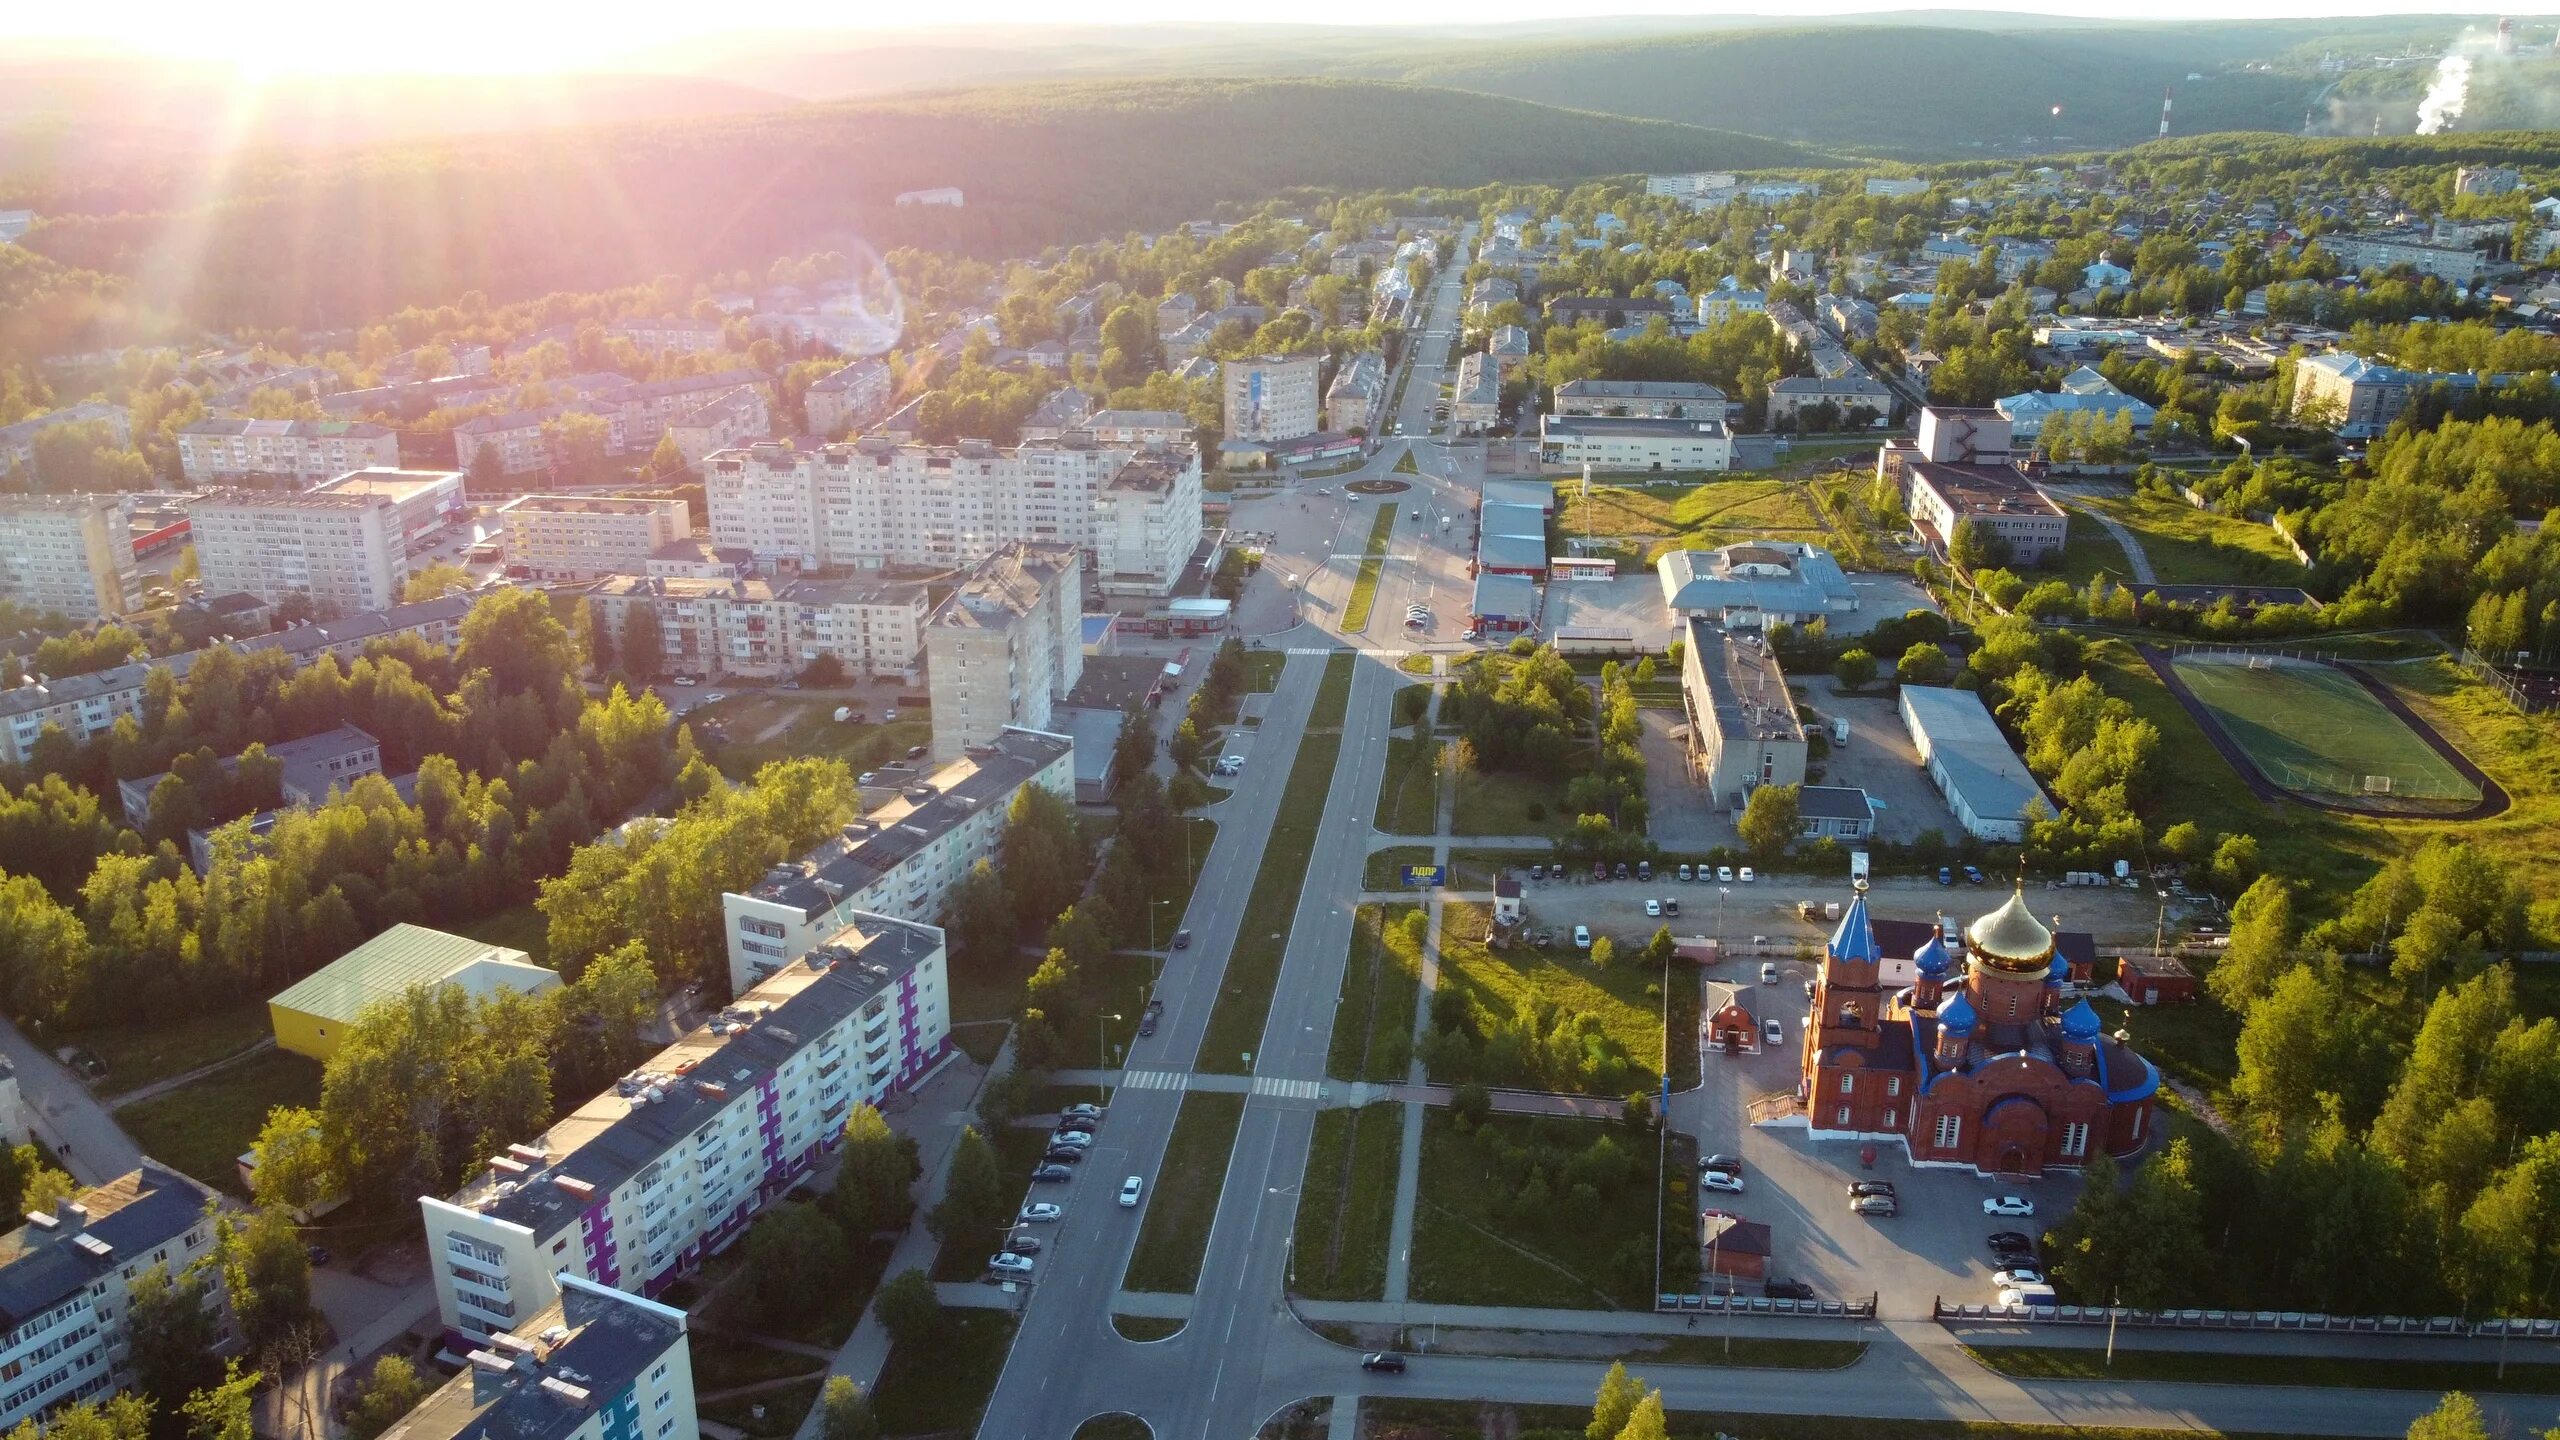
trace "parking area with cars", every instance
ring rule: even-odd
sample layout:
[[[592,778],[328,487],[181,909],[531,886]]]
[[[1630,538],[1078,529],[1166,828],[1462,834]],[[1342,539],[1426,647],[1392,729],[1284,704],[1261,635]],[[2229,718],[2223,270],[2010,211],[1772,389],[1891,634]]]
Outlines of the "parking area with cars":
[[[1808,678],[1810,702],[1827,729],[1832,719],[1845,719],[1849,726],[1849,742],[1833,745],[1822,763],[1820,784],[1863,788],[1876,804],[1875,822],[1878,838],[1906,842],[1933,828],[1951,841],[1963,838],[1960,827],[1925,770],[1903,724],[1890,687],[1871,687],[1870,693],[1847,694],[1828,675]]]

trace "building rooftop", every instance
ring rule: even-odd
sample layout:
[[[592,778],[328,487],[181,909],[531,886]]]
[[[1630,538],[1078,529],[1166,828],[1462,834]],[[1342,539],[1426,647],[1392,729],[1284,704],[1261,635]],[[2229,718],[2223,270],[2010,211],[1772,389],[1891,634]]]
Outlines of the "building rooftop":
[[[1856,592],[1834,558],[1824,548],[1801,542],[1756,541],[1711,551],[1677,550],[1665,552],[1656,563],[1666,605],[1675,610],[1752,610],[1781,613],[1804,613],[1856,606]]]
[[[1865,791],[1858,787],[1806,785],[1799,790],[1799,813],[1802,818],[1861,821],[1872,819],[1873,809]]]
[[[2044,516],[2061,519],[2066,512],[2014,466],[2005,464],[1960,464],[1930,461],[1915,456],[1906,461],[1910,474],[1942,496],[1959,517],[1970,515]]]
[[[1988,710],[1973,692],[1942,687],[1904,686],[1901,691],[1903,705],[1930,742],[1930,761],[1965,798],[1966,804],[1978,817],[2006,819],[2023,816],[2031,803],[2051,812],[2054,808],[2021,758],[2002,733]]]
[[[491,1336],[488,1348],[473,1352],[464,1372],[442,1386],[385,1432],[384,1440],[566,1440],[596,1415],[596,1399],[622,1391],[686,1341],[687,1323],[684,1312],[563,1273],[559,1301],[526,1318],[516,1331]]]
[[[571,1225],[602,1196],[653,1164],[741,1093],[752,1090],[813,1037],[851,1016],[943,947],[941,929],[864,912],[829,941],[761,982],[715,1016],[561,1120],[530,1145],[511,1146],[453,1203],[523,1227],[542,1240]]]
[[[180,428],[179,434],[188,434],[253,438],[323,438],[375,439],[390,437],[393,432],[387,427],[373,422],[239,419],[207,419],[188,423]]]
[[[1612,380],[1584,378],[1568,381],[1556,388],[1557,399],[1626,400],[1671,400],[1721,404],[1726,398],[1725,392],[1712,384],[1637,380]]]
[[[215,1193],[193,1180],[146,1160],[140,1168],[57,1204],[54,1210],[0,1237],[0,1333],[10,1331],[83,1290],[112,1271],[142,1259],[201,1221]]]
[[[1651,437],[1693,439],[1720,438],[1728,433],[1721,418],[1703,417],[1668,418],[1601,416],[1566,416],[1549,413],[1541,417],[1542,437]]]
[[[643,516],[657,513],[675,501],[672,497],[650,498],[636,496],[528,494],[514,498],[498,508],[498,514],[503,516],[516,512],[532,512],[570,514]]]
[[[1005,803],[1017,788],[1069,751],[1073,743],[1068,736],[1008,727],[989,744],[971,747],[960,756],[903,786],[894,799],[864,815],[798,858],[770,870],[744,893],[758,900],[792,906],[813,919],[879,878],[986,806]],[[1160,661],[1147,661],[1150,671],[1161,669]]]
[[[354,471],[323,483],[315,488],[318,492],[346,495],[385,496],[397,502],[405,502],[443,486],[460,484],[464,476],[461,471],[426,471],[376,467]]]
[[[301,492],[223,488],[209,491],[188,505],[191,513],[200,508],[246,508],[279,510],[352,511],[395,506],[396,498],[389,494],[363,489],[348,491],[316,489]]]
[[[0,495],[0,514],[40,512],[88,512],[104,507],[113,507],[120,502],[114,495],[83,494],[12,493]]]
[[[1073,547],[1016,542],[993,552],[973,570],[968,579],[933,613],[930,623],[936,627],[1001,629],[1030,614],[1038,606],[1042,592],[1063,574],[1073,575],[1078,559]]]
[[[1753,637],[1736,638],[1703,619],[1691,618],[1684,627],[1688,651],[1697,659],[1719,730],[1727,737],[1753,740],[1803,742],[1804,732],[1784,676],[1773,654]]]
[[[1172,447],[1151,446],[1136,451],[1112,476],[1104,488],[1112,491],[1170,493],[1182,478],[1197,462],[1196,452]]]
[[[411,988],[457,982],[477,995],[497,987],[532,990],[557,981],[557,973],[533,964],[526,952],[416,925],[397,924],[271,998],[273,1006],[350,1024],[373,1002],[402,995]],[[463,973],[477,969],[484,973],[466,980]]]

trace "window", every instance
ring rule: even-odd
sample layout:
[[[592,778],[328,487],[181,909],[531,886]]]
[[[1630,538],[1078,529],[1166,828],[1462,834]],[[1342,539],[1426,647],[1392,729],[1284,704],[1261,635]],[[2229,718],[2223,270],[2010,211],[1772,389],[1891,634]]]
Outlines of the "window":
[[[1898,1096],[1900,1087],[1900,1077],[1890,1075],[1887,1079],[1886,1092],[1888,1097]]]
[[[1845,1095],[1854,1093],[1854,1074],[1848,1073],[1843,1073],[1840,1078],[1840,1093]]]
[[[2068,1122],[2063,1129],[2061,1153],[2064,1157],[2080,1157],[2086,1154],[2090,1126],[2084,1122]]]
[[[1961,1118],[1953,1113],[1939,1116],[1936,1124],[1934,1144],[1936,1148],[1945,1149],[1954,1147],[1961,1136]]]
[[[1895,1127],[1897,1114],[1896,1109],[1888,1108],[1882,1112],[1881,1121],[1883,1128],[1890,1130]]]

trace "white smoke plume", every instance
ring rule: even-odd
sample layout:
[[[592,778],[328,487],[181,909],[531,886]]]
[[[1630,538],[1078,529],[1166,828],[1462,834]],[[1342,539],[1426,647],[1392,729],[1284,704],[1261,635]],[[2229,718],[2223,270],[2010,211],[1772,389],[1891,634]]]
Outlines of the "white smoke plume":
[[[2429,135],[2445,132],[2461,117],[2467,101],[2472,69],[2471,57],[2458,53],[2447,55],[2440,60],[2433,78],[2418,107],[2417,135]]]

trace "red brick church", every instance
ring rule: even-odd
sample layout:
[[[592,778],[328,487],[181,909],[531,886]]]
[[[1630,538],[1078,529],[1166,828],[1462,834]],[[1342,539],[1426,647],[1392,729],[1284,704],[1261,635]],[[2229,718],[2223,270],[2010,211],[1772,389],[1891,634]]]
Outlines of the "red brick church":
[[[2056,953],[2056,937],[2029,909],[2021,887],[2005,904],[1965,929],[1962,959],[1935,926],[1911,955],[1912,983],[1888,994],[1880,975],[1885,962],[1862,888],[1829,941],[1805,1036],[1800,1097],[1814,1138],[1902,1140],[1914,1165],[1964,1166],[1987,1174],[2028,1175],[2084,1165],[2095,1146],[2121,1158],[2140,1152],[2150,1135],[2159,1076],[2156,1067],[2125,1044],[2103,1034],[2099,1017],[2085,1000],[2063,1005],[2071,962]]]

